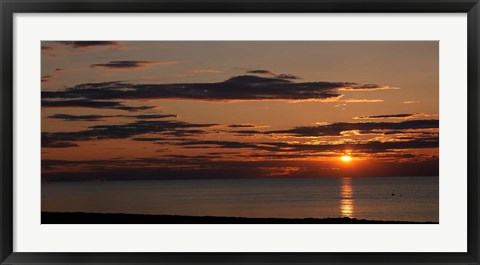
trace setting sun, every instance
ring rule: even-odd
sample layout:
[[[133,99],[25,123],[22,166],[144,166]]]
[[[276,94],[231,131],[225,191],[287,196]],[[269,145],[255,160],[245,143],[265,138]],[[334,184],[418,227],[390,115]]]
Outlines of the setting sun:
[[[343,155],[342,157],[341,155],[341,160],[344,162],[350,162],[352,159],[353,158],[349,155]]]

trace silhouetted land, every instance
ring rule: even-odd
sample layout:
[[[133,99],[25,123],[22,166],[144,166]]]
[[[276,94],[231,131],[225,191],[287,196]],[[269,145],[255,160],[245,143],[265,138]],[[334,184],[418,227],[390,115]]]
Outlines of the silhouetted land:
[[[415,222],[393,221],[365,220],[345,217],[341,218],[324,218],[320,219],[316,218],[295,219],[281,218],[254,218],[232,217],[222,217],[204,216],[200,217],[194,216],[164,215],[119,214],[84,213],[78,212],[67,213],[53,212],[42,212],[41,220],[42,224],[434,224],[434,222]]]

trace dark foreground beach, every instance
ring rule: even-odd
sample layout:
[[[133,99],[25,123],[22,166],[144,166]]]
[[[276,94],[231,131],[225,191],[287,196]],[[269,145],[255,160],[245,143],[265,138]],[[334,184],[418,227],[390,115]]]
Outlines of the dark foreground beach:
[[[74,212],[70,213],[50,212],[42,212],[41,223],[44,224],[436,224],[433,222],[414,222],[392,221],[369,220],[350,218],[346,217],[342,218],[309,218],[301,219],[273,218],[254,218],[232,217],[222,217],[204,216],[200,217],[194,216],[162,215],[121,214],[86,213]]]

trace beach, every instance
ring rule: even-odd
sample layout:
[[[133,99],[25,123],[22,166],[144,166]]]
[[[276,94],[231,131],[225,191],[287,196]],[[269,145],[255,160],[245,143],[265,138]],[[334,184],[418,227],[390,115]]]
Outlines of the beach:
[[[195,216],[158,215],[115,214],[83,213],[66,213],[42,212],[42,224],[434,224],[434,222],[408,222],[392,221],[370,220],[358,219],[345,217],[341,218],[294,218],[290,219],[286,218],[253,218],[231,217]]]

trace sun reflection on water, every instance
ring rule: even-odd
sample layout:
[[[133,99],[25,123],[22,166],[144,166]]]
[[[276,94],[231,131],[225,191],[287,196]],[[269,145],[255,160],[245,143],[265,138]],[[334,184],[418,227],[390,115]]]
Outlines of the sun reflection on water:
[[[343,178],[342,181],[341,194],[340,209],[341,215],[342,217],[346,217],[353,218],[354,213],[353,196],[353,191],[350,178]]]

